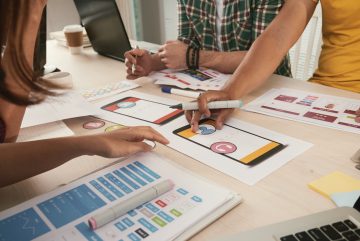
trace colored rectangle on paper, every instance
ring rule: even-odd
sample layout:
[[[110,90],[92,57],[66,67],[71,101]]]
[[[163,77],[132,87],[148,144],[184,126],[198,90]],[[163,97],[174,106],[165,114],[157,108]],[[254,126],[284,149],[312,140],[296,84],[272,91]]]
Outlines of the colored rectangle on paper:
[[[132,241],[141,241],[141,240],[136,234],[132,233],[131,232],[128,236],[128,238]]]
[[[293,101],[297,100],[297,97],[283,95],[279,95],[279,96],[275,98],[275,100],[282,101],[290,103],[295,102]]]
[[[240,160],[241,162],[246,164],[251,163],[251,162],[265,154],[274,149],[280,145],[279,143],[272,142],[268,144],[257,150],[250,154],[246,156]]]
[[[99,197],[88,187],[84,184],[77,187],[38,204],[37,206],[55,227],[59,228],[87,214],[104,206],[106,203]]]
[[[123,231],[127,229],[127,228],[122,222],[119,222],[115,223],[115,226],[121,231]]]
[[[170,214],[171,212],[174,216],[179,217],[183,214],[179,211],[175,209],[171,209],[173,210],[170,210]]]
[[[300,113],[289,111],[277,108],[267,106],[263,105],[262,104],[261,108],[272,110],[279,112],[280,112],[293,115],[300,115]]]
[[[153,233],[157,231],[158,229],[144,218],[142,218],[138,220],[139,223],[143,225],[146,229]]]
[[[113,175],[110,173],[109,173],[105,175],[108,179],[127,194],[132,192],[132,190],[122,182]]]
[[[144,239],[145,238],[149,236],[149,234],[141,228],[137,229],[136,228],[135,233],[136,233],[142,238]]]
[[[162,211],[161,210],[158,214],[159,216],[168,222],[172,222],[174,219],[174,218]]]
[[[76,224],[76,228],[83,236],[85,238],[89,241],[102,241],[102,240],[95,232],[90,229],[88,225],[83,222],[77,225]]]
[[[115,176],[116,175],[130,186],[135,189],[139,189],[140,187],[131,180],[121,172],[117,170],[115,171],[114,172]]]
[[[99,177],[98,180],[107,188],[114,194],[118,197],[122,197],[125,195],[121,192],[110,183],[104,178],[103,177]]]
[[[152,212],[156,213],[161,210],[155,206],[151,203],[147,203],[146,205],[145,203],[145,207],[146,207],[152,211]]]
[[[308,111],[310,112],[305,113],[304,117],[305,117],[318,120],[332,123],[338,118],[335,116],[331,116],[317,113],[313,112]]]
[[[161,176],[153,171],[149,168],[140,162],[137,161],[133,163],[145,172],[152,176],[153,177],[157,179],[161,178]]]
[[[148,184],[145,182],[140,178],[132,172],[127,168],[126,167],[122,167],[121,169],[120,167],[120,170],[132,179],[142,186],[144,186]]]
[[[122,218],[123,223],[128,227],[130,227],[134,225],[134,222],[132,221],[128,218],[124,218],[123,220]]]
[[[155,180],[153,179],[146,174],[144,172],[133,165],[131,164],[127,165],[127,166],[130,170],[134,172],[141,177],[147,181],[151,183],[152,182]]]
[[[110,201],[115,201],[116,199],[113,195],[108,192],[104,187],[100,185],[97,181],[93,180],[89,182],[91,183],[90,184],[101,193],[105,197]]]
[[[29,208],[29,209],[22,211],[0,221],[0,240],[5,241],[12,241],[16,240],[29,241],[41,236],[50,231],[50,229],[36,212],[33,208]]]
[[[152,221],[153,221],[158,225],[161,227],[167,226],[166,225],[167,223],[157,216],[153,218],[152,217]]]

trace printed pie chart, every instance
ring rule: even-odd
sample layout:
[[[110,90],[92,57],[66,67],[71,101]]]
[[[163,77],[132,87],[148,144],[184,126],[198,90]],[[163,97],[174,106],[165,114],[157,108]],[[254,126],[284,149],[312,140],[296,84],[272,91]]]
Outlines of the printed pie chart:
[[[210,147],[213,152],[223,154],[229,154],[235,152],[237,149],[236,145],[232,144],[234,143],[226,142],[216,142],[212,144],[211,147]]]
[[[136,104],[135,102],[121,102],[116,105],[120,108],[131,108],[137,105]]]
[[[208,135],[213,134],[216,130],[214,126],[207,124],[203,124],[199,126],[197,133],[203,135]]]

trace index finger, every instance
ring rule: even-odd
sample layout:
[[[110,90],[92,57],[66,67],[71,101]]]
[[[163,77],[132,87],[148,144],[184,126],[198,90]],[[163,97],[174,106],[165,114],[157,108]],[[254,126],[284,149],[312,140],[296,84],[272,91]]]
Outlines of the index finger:
[[[169,142],[169,140],[167,139],[161,134],[157,131],[150,127],[144,127],[142,131],[142,135],[144,138],[145,139],[158,142],[162,144],[168,144]]]

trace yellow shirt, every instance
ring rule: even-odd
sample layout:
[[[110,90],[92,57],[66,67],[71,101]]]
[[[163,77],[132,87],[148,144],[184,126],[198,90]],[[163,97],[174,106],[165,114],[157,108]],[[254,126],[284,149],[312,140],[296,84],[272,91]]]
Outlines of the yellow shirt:
[[[330,86],[360,93],[360,0],[321,0],[323,19],[323,44],[318,67],[310,81]]]

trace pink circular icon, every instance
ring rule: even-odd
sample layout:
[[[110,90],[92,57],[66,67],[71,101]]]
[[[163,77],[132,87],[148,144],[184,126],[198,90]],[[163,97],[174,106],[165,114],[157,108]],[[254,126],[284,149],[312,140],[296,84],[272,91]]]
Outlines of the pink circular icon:
[[[237,149],[237,148],[233,143],[227,142],[215,142],[217,143],[213,143],[210,148],[214,152],[222,154],[227,154],[235,152]]]
[[[83,128],[86,129],[98,129],[104,126],[105,124],[105,122],[103,121],[99,121],[101,120],[97,121],[96,120],[94,121],[90,121],[83,124]]]

